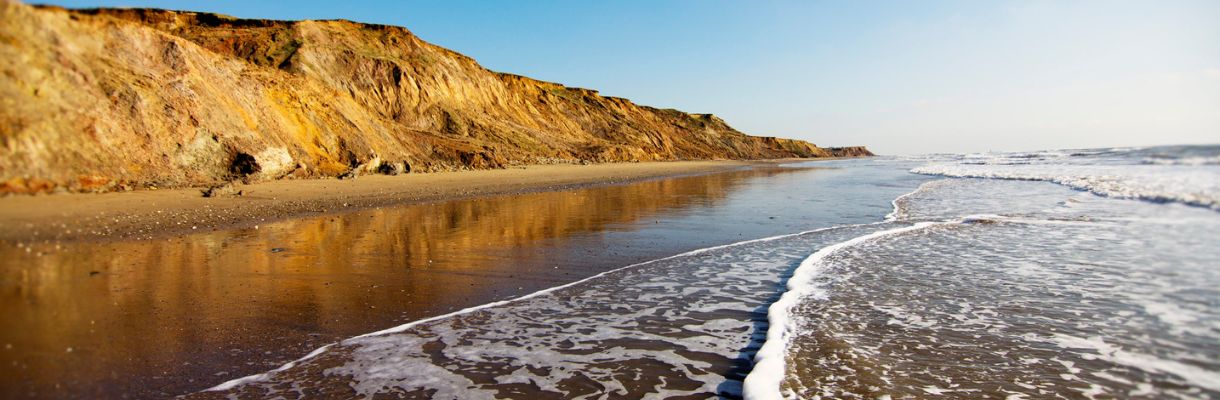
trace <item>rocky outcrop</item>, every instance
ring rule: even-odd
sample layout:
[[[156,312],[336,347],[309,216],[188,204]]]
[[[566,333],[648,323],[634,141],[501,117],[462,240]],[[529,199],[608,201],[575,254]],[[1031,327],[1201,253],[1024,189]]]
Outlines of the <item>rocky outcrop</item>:
[[[847,147],[835,147],[825,148],[835,157],[862,157],[873,156],[874,154],[862,146],[851,146]]]
[[[489,168],[542,163],[849,156],[869,155],[864,148],[827,149],[799,140],[747,136],[715,116],[641,106],[621,98],[601,96],[596,92],[487,70],[468,57],[423,41],[403,28],[341,21],[279,21],[238,19],[214,14],[144,9],[67,10],[53,7],[36,7],[0,0],[0,192],[95,191],[150,187],[209,186],[223,181],[353,176],[363,173],[406,173]]]

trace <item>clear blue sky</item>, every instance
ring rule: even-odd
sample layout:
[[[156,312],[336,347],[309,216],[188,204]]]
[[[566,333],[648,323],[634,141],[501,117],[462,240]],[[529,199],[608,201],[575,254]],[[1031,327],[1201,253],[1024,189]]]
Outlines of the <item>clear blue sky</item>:
[[[824,146],[866,144],[878,152],[892,154],[1195,143],[1220,143],[1220,1],[791,1],[485,1],[279,1],[75,0],[51,2],[70,7],[113,6],[153,7],[216,12],[242,17],[285,19],[342,19],[405,26],[428,41],[469,55],[488,68],[600,91],[649,105],[716,114],[746,133],[802,138]]]

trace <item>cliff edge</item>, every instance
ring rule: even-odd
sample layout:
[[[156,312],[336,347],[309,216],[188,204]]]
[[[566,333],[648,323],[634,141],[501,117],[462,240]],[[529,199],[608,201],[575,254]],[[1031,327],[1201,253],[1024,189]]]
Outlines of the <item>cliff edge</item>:
[[[239,19],[216,14],[145,9],[104,9],[70,10],[0,0],[0,193],[31,193],[55,191],[105,191],[136,188],[202,186],[237,179],[248,181],[493,168],[544,163],[855,156],[872,155],[864,147],[822,148],[805,141],[744,135],[716,116],[640,106],[622,98],[601,96],[597,92],[487,70],[468,57],[421,40],[404,28],[342,21],[280,21]]]

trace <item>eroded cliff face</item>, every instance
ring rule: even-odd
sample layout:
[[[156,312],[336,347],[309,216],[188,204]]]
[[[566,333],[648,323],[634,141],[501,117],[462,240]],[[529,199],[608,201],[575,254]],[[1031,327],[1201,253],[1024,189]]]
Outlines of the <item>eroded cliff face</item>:
[[[100,191],[130,188],[200,186],[236,179],[252,180],[349,176],[365,173],[396,173],[491,168],[540,163],[851,156],[871,155],[865,148],[821,148],[804,141],[744,135],[714,116],[641,106],[621,98],[599,96],[597,92],[486,70],[468,57],[423,41],[404,28],[339,21],[298,21],[245,20],[212,14],[141,9],[64,10],[0,0],[0,185],[0,192]]]

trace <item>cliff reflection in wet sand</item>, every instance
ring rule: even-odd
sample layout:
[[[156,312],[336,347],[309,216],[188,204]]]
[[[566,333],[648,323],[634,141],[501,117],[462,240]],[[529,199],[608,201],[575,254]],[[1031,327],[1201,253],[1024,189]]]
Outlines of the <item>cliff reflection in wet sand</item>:
[[[618,240],[607,231],[632,232],[653,224],[653,218],[712,206],[751,178],[800,169],[761,168],[752,170],[575,190],[405,206],[268,224],[252,229],[210,232],[156,241],[50,244],[29,249],[0,245],[0,360],[0,397],[114,396],[128,393],[140,397],[174,395],[203,388],[237,376],[266,370],[335,340],[474,305],[507,298],[588,276],[608,269],[690,249],[690,242],[660,240],[644,248],[624,248],[640,239]]]

